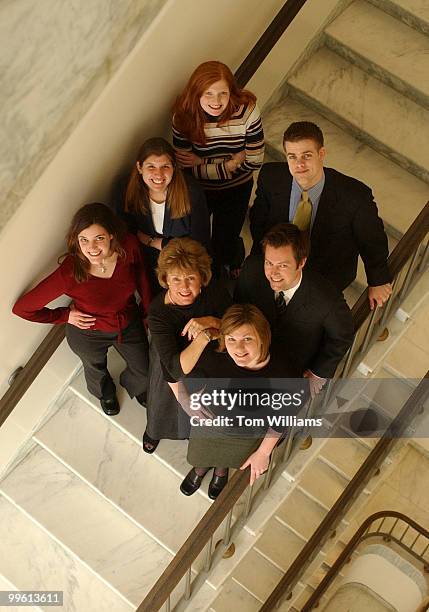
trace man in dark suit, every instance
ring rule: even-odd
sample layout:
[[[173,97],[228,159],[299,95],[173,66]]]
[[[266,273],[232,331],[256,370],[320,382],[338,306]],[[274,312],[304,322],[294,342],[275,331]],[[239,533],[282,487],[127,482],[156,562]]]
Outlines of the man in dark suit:
[[[260,253],[260,240],[271,227],[280,222],[294,222],[300,229],[310,233],[311,249],[306,269],[317,270],[342,291],[356,278],[358,254],[363,258],[369,289],[369,298],[371,309],[376,305],[382,306],[391,294],[390,275],[387,265],[388,247],[386,234],[370,189],[364,184],[333,169],[322,167],[326,152],[324,147],[323,134],[318,126],[310,122],[297,122],[291,124],[284,134],[284,146],[287,162],[265,163],[259,175],[255,201],[250,211],[250,228],[253,240],[252,253]]]
[[[316,271],[311,271],[304,268],[308,253],[308,237],[293,224],[283,223],[271,228],[262,241],[263,255],[251,255],[246,259],[237,284],[235,298],[237,302],[254,304],[264,313],[273,330],[273,339],[287,349],[298,368],[309,379],[312,394],[319,391],[327,378],[332,377],[338,364],[352,343],[354,330],[351,313],[340,291]]]

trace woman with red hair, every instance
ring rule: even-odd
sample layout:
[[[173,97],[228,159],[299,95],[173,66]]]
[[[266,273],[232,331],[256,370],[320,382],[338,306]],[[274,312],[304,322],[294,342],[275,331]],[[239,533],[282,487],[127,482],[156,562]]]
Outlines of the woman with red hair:
[[[229,268],[231,275],[235,277],[244,257],[244,250],[239,238],[247,210],[253,184],[253,172],[262,165],[264,152],[264,137],[260,115],[254,94],[246,90],[239,89],[229,68],[221,62],[209,61],[198,66],[191,76],[184,90],[175,102],[173,118],[173,142],[178,160],[182,167],[189,168],[205,189],[209,212],[213,214],[212,241],[217,274],[225,267]]]

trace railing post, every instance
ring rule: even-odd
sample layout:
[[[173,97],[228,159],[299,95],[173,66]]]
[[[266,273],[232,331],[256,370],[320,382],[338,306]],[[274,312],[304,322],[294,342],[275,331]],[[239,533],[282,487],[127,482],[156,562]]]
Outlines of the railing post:
[[[226,549],[230,544],[231,526],[233,510],[233,508],[232,507],[226,518],[225,529],[223,541],[223,545],[224,545]]]
[[[191,593],[191,580],[192,566],[190,566],[186,575],[184,598],[185,600],[189,600]]]
[[[213,540],[213,536],[211,536],[206,546],[206,555],[204,569],[207,572],[209,572],[211,566],[212,546]]]
[[[377,304],[374,308],[370,317],[369,324],[364,337],[362,345],[360,349],[360,352],[364,353],[368,346],[371,340],[372,336],[372,334],[379,306]]]
[[[348,374],[354,357],[356,353],[356,346],[358,342],[359,329],[355,332],[355,336],[352,344],[348,352],[342,373],[341,372],[341,377],[346,377]]]
[[[384,311],[379,323],[380,328],[383,328],[394,302],[397,298],[397,295],[396,295],[399,284],[399,275],[394,280],[392,286],[392,294],[387,302],[384,306]]]
[[[244,516],[246,519],[249,515],[251,507],[252,500],[253,486],[254,485],[249,485],[248,489],[247,490],[246,504],[245,505]]]
[[[419,244],[415,250],[408,269],[404,282],[398,295],[399,302],[401,302],[406,295],[410,284],[412,279],[413,273],[415,268],[419,253]]]
[[[422,258],[419,264],[417,269],[419,272],[423,269],[427,262],[429,257],[429,239],[428,239],[423,253]]]
[[[275,457],[277,456],[278,448],[279,447],[274,447],[273,451],[272,451],[270,460],[268,468],[265,474],[264,484],[263,485],[263,489],[266,490],[268,489],[271,483],[272,474],[274,469]]]

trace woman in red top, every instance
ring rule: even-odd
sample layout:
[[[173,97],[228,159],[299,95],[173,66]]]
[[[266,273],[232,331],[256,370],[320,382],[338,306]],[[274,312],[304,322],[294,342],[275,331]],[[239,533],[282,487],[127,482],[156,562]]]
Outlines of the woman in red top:
[[[67,323],[66,335],[70,348],[81,358],[89,392],[98,398],[105,413],[109,415],[117,414],[119,410],[115,386],[107,368],[107,349],[113,345],[128,364],[119,380],[131,397],[135,396],[140,403],[144,404],[146,399],[148,360],[148,345],[146,335],[134,294],[136,289],[140,295],[142,311],[146,313],[151,298],[148,279],[137,239],[126,232],[123,222],[104,204],[94,203],[83,206],[74,216],[67,237],[68,251],[59,267],[55,271],[17,301],[13,309],[14,313],[27,320],[44,323]],[[62,295],[68,295],[72,300],[69,307],[46,308],[46,304]]]

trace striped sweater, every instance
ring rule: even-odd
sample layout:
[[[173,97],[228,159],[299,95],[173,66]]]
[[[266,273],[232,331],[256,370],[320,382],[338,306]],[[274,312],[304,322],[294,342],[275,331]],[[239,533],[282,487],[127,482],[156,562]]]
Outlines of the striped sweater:
[[[189,142],[174,126],[174,117],[173,121],[173,145],[177,151],[182,150],[191,151],[204,160],[202,164],[191,168],[193,175],[205,189],[222,189],[242,184],[251,179],[253,171],[257,170],[262,166],[264,155],[264,137],[260,114],[258,106],[252,103],[248,105],[241,105],[229,120],[220,126],[217,122],[207,122],[204,127],[207,143],[203,145]],[[240,168],[231,173],[225,167],[225,163],[234,154],[245,150],[246,157]]]

